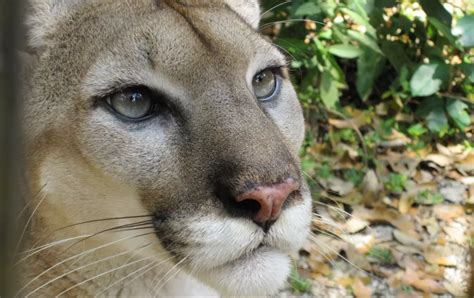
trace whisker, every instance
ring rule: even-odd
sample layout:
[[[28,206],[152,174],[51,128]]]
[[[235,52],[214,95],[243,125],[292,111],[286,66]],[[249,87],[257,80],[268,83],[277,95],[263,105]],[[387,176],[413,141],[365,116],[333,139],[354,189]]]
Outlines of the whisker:
[[[167,282],[168,282],[174,277],[181,271],[182,271],[182,268],[179,268],[179,265],[186,261],[190,254],[189,254],[182,259],[182,260],[178,262],[164,275],[162,279],[160,279],[154,287],[153,286],[152,292],[155,293],[159,292]],[[158,289],[156,289],[157,287],[160,283],[162,281],[166,278],[169,273],[170,275],[161,285]],[[171,274],[170,273],[176,268],[178,268],[175,273]]]
[[[27,230],[33,218],[33,217],[40,206],[47,197],[45,194],[43,196],[35,207],[32,213],[29,217],[21,233],[16,246],[15,252],[18,253],[19,250],[24,237]]]
[[[325,189],[325,188],[321,183],[321,182],[310,175],[304,171],[301,172],[309,179],[313,182],[317,184],[319,184],[317,185],[323,189]]]
[[[314,203],[331,209],[337,212],[341,215],[344,215],[351,218],[353,217],[352,214],[349,213],[341,208],[335,207],[331,205],[318,201],[316,201],[312,203]]]
[[[155,227],[146,227],[146,226],[142,228],[126,228],[108,231],[106,232],[123,232],[132,231],[143,230],[151,228],[155,229],[153,228]],[[69,265],[68,268],[69,268],[73,267],[76,263],[80,262],[85,255],[80,257]],[[61,253],[59,254],[63,254],[73,246],[77,244],[77,242],[69,247]],[[93,237],[91,236],[96,236],[100,234],[102,234],[102,232],[95,235],[91,235],[89,238],[89,239]],[[78,241],[78,242],[88,240],[88,238]]]
[[[263,18],[265,15],[281,6],[291,3],[292,2],[291,0],[289,1],[283,2],[276,5],[267,10],[260,14],[260,18]]]
[[[14,267],[23,262],[27,259],[45,250],[55,246],[58,245],[62,244],[66,242],[80,238],[84,238],[90,236],[90,234],[86,235],[83,235],[60,240],[49,243],[37,248],[28,250],[20,253],[20,254],[31,253],[17,261],[13,266]]]
[[[321,229],[315,228],[312,229],[316,231],[318,231],[317,232],[330,237],[334,239],[342,240],[342,241],[346,242],[346,240],[340,236],[330,231],[326,231]]]
[[[335,253],[336,253],[337,256],[348,263],[349,264],[358,270],[364,273],[369,274],[371,274],[370,273],[356,265],[343,256],[338,252],[334,249],[330,247],[331,246],[322,243],[318,243],[325,247],[329,250]],[[309,236],[316,242],[318,240],[312,235]]]
[[[29,200],[18,214],[16,218],[17,223],[18,222],[26,211],[35,198],[43,191],[47,184],[44,184],[37,192],[35,195],[33,195],[31,200]]]
[[[89,220],[82,222],[71,224],[60,228],[53,231],[47,235],[38,240],[33,246],[33,248],[40,242],[46,238],[53,235],[55,233],[66,229],[69,228],[85,224],[101,222],[106,221],[118,220],[127,219],[141,218],[145,217],[149,217],[151,215],[137,215],[135,216],[114,217],[108,218],[103,218],[99,219]]]
[[[123,252],[94,261],[84,265],[78,267],[65,273],[58,276],[52,279],[38,287],[26,295],[24,296],[27,297],[35,293],[50,284],[72,273],[91,266],[112,259],[129,253],[134,251],[135,249]],[[141,247],[145,247],[150,245],[150,243],[143,246]]]
[[[328,219],[325,217],[323,217],[318,214],[313,213],[313,220],[318,221],[318,223],[320,223],[328,226],[343,233],[345,233],[345,231],[343,227],[336,222]]]
[[[97,275],[80,282],[75,285],[68,288],[57,295],[55,296],[56,298],[72,290],[73,289],[78,287],[88,282],[115,271],[131,266],[140,262],[142,262],[154,258],[152,257],[146,257],[148,258],[143,258],[127,264],[108,270]]]
[[[108,232],[114,231],[118,231],[122,232],[123,231],[127,231],[126,229],[130,227],[135,227],[140,225],[144,225],[151,224],[151,221],[142,221],[142,222],[130,224],[126,224],[111,228],[106,229],[95,233],[86,238],[80,240],[74,243],[63,251],[63,253],[64,253],[76,245],[84,241],[86,241],[94,237],[102,234]]]
[[[123,241],[151,234],[153,234],[153,232],[151,233],[147,233],[136,235],[131,236],[113,241],[114,242],[107,243],[96,247],[80,253],[67,258],[55,264],[42,272],[32,279],[21,288],[20,288],[15,296],[19,296],[19,292],[20,293],[35,281],[39,279],[39,278],[52,270],[57,267],[67,262],[83,255],[89,254],[100,249],[117,243]]]
[[[174,258],[174,256],[170,256],[170,257],[166,259],[159,262],[157,261],[147,265],[129,274],[110,285],[108,287],[97,294],[96,297],[105,292],[119,283],[138,272],[142,270],[145,270],[130,280],[125,282],[124,285],[132,282],[137,279],[141,276],[154,269],[160,265]]]
[[[327,25],[323,22],[317,21],[309,19],[289,19],[291,20],[286,20],[270,22],[263,25],[259,27],[259,31],[263,31],[262,30],[271,26],[279,24],[283,24],[293,22],[309,22],[316,23],[322,25]]]

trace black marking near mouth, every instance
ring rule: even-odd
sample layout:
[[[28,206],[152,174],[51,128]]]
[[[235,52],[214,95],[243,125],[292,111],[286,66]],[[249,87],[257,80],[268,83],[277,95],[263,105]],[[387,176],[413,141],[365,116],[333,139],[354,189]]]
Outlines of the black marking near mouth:
[[[167,251],[176,259],[180,258],[181,256],[177,250],[177,248],[185,246],[187,244],[174,238],[170,237],[170,235],[173,235],[173,231],[170,228],[168,223],[169,219],[167,217],[154,214],[153,217],[153,224],[155,228],[155,233],[162,247]]]

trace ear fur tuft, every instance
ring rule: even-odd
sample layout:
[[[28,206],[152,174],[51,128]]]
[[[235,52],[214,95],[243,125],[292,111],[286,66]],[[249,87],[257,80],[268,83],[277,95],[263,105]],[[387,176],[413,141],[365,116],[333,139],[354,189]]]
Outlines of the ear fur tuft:
[[[260,20],[260,5],[258,0],[226,0],[227,5],[231,7],[235,11],[253,27],[257,30]]]
[[[26,26],[27,26],[28,44],[29,47],[34,49],[46,46],[48,42],[48,35],[54,31],[55,26],[67,13],[70,7],[77,4],[78,0],[28,0],[27,3]]]

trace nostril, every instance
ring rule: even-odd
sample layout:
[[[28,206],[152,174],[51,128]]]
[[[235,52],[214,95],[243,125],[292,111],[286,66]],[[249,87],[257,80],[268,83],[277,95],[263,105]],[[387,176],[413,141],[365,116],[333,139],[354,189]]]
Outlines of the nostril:
[[[290,178],[281,183],[270,185],[257,185],[253,184],[253,187],[242,193],[235,195],[234,188],[230,187],[223,183],[216,183],[215,194],[223,204],[223,206],[230,216],[250,218],[257,224],[261,226],[264,230],[268,230],[273,223],[278,219],[282,210],[288,201],[290,194],[299,189],[299,183],[293,179]]]
[[[241,209],[244,213],[253,215],[257,213],[260,209],[261,208],[259,203],[257,201],[251,200],[245,200],[237,203],[237,208]]]
[[[279,217],[282,208],[290,193],[299,189],[299,184],[294,179],[290,178],[284,182],[279,184],[268,186],[259,186],[236,197],[236,201],[241,203],[248,202],[254,202],[252,203],[246,203],[259,206],[258,210],[254,213],[253,218],[256,222],[263,223],[270,221],[274,221]]]

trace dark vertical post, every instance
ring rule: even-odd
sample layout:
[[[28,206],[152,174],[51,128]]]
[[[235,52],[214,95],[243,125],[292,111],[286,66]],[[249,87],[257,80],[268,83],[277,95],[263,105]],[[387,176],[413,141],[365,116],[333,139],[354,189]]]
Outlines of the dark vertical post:
[[[18,121],[20,85],[19,75],[20,69],[18,54],[23,36],[21,21],[22,5],[23,1],[17,0],[0,0],[0,297],[12,297],[14,277],[12,277],[11,264],[15,239],[15,217],[17,213],[19,201],[19,177],[21,166],[20,157],[21,145]]]

